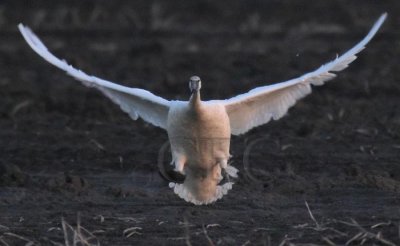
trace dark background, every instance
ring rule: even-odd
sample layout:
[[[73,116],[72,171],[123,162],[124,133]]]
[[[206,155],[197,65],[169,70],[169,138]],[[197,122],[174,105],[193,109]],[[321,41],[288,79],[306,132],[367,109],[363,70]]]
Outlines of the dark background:
[[[399,1],[345,0],[309,1],[270,0],[266,1],[88,1],[0,1],[0,244],[21,245],[28,241],[43,245],[64,243],[65,232],[61,231],[61,217],[74,228],[78,222],[94,234],[103,245],[164,244],[277,245],[281,242],[327,244],[328,240],[343,245],[362,229],[339,222],[355,220],[372,233],[381,232],[384,238],[396,244],[400,244],[400,111],[399,107],[400,5]],[[387,10],[389,16],[383,27],[354,62],[333,81],[314,89],[314,93],[301,101],[282,119],[254,129],[245,135],[232,138],[232,164],[240,170],[240,176],[230,193],[221,200],[210,206],[194,206],[177,197],[158,173],[157,163],[160,148],[167,140],[166,133],[139,120],[133,121],[105,97],[96,91],[85,87],[41,59],[27,45],[17,30],[17,24],[21,22],[31,27],[54,53],[86,72],[124,85],[146,89],[165,98],[186,100],[188,96],[187,80],[196,73],[203,81],[202,94],[204,99],[224,99],[247,91],[257,86],[286,80],[310,71],[349,49],[364,37],[378,17]],[[321,227],[312,222],[304,203],[306,199]],[[124,229],[139,226],[138,233],[127,238]],[[249,172],[244,171],[244,151],[249,150]],[[368,244],[380,241],[369,237]],[[72,235],[72,229],[67,229],[68,238]],[[361,243],[361,239],[355,239],[354,245]],[[371,229],[374,224],[386,223]]]

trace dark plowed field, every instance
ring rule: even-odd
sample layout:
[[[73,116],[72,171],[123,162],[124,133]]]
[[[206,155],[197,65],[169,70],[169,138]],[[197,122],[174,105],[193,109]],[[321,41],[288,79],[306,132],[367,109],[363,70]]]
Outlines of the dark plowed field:
[[[77,245],[263,245],[299,245],[309,243],[321,245],[396,245],[400,244],[400,1],[355,0],[297,1],[284,0],[252,1],[74,1],[0,1],[0,245],[73,245],[74,234]],[[245,135],[232,138],[232,165],[241,171],[231,192],[213,205],[195,206],[177,197],[159,173],[157,162],[169,163],[169,151],[162,152],[168,138],[165,132],[140,120],[133,121],[115,105],[96,90],[85,87],[44,61],[29,48],[17,30],[19,21],[31,27],[55,54],[86,72],[127,86],[143,88],[165,98],[185,100],[189,97],[188,78],[195,74],[203,79],[202,95],[204,99],[223,99],[245,92],[257,86],[283,81],[304,74],[341,54],[361,40],[381,13],[387,11],[389,16],[383,27],[356,60],[333,81],[314,89],[313,93],[296,104],[284,118],[254,129]]]

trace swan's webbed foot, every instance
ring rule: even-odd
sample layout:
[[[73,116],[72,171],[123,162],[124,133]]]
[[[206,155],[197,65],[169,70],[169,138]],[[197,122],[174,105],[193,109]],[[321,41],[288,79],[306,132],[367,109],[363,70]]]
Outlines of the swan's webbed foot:
[[[226,165],[228,166],[224,169],[226,173],[230,176],[234,178],[237,178],[238,176],[238,169],[237,169],[234,167],[230,165]]]
[[[238,174],[238,170],[234,167],[230,165],[228,165],[228,161],[227,159],[223,159],[219,161],[219,163],[222,169],[231,177],[236,178],[238,177],[237,172]]]

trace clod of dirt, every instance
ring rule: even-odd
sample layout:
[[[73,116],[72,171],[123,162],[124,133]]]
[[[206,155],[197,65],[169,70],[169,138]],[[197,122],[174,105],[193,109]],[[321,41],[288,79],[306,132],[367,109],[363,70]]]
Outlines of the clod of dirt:
[[[353,165],[351,165],[351,166],[347,168],[344,170],[345,174],[347,174],[349,176],[353,177],[357,177],[357,176],[361,175],[362,171],[360,167]]]
[[[295,175],[291,177],[282,175],[271,180],[271,182],[267,183],[264,184],[264,187],[269,189],[269,190],[278,192],[284,194],[301,194],[308,193],[314,191],[315,188],[312,183],[309,183],[304,177],[297,175]]]
[[[108,189],[108,193],[116,197],[126,197],[131,196],[136,197],[134,196],[144,197],[148,197],[149,195],[148,193],[142,190],[137,189],[132,187],[128,188],[129,187],[111,187]]]
[[[22,172],[20,168],[17,166],[13,164],[0,164],[0,186],[21,186],[25,185],[28,179],[28,175]]]
[[[359,182],[363,184],[378,188],[383,190],[400,193],[400,181],[393,178],[387,172],[383,171],[372,171],[367,172],[356,166],[351,166],[351,167],[346,170],[345,170],[348,175],[353,177]]]
[[[73,192],[77,194],[79,194],[87,190],[88,186],[89,186],[87,180],[81,177],[75,175],[65,174],[63,176],[55,177],[48,180],[47,185],[49,189],[56,191],[68,191]]]
[[[229,244],[232,245],[236,244],[236,240],[232,237],[230,236],[226,236],[224,237],[223,237],[219,240],[217,244],[221,244],[223,243],[229,245]]]
[[[388,191],[400,193],[400,181],[381,175],[375,175],[371,174],[373,175],[368,175],[360,176],[359,179],[362,183],[369,185],[374,186],[380,189]]]
[[[296,132],[297,136],[301,137],[305,137],[311,135],[314,130],[314,125],[312,124],[308,124],[304,123],[300,125],[296,130]]]

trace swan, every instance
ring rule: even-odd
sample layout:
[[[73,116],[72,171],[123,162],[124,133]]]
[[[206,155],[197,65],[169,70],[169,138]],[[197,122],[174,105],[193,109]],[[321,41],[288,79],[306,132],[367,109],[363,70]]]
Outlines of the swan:
[[[202,101],[200,92],[201,86],[201,79],[197,76],[192,76],[189,81],[190,97],[189,101],[181,101],[167,100],[142,89],[125,87],[109,81],[89,75],[54,56],[31,30],[22,24],[18,25],[19,30],[30,47],[40,56],[50,63],[64,71],[87,86],[96,88],[115,103],[134,120],[141,119],[167,131],[172,153],[172,164],[176,172],[184,175],[183,183],[171,182],[169,185],[177,195],[186,201],[198,205],[212,203],[221,198],[232,188],[233,183],[229,177],[236,178],[238,170],[228,163],[231,135],[238,135],[243,134],[255,127],[268,123],[271,119],[276,120],[285,115],[289,108],[302,98],[311,93],[311,85],[319,86],[332,79],[336,76],[335,72],[343,71],[356,58],[356,54],[365,48],[365,46],[373,37],[386,19],[386,12],[379,18],[365,38],[352,48],[342,55],[313,71],[288,81],[259,87],[242,94],[226,100],[220,100]],[[225,173],[228,181],[222,182]]]

